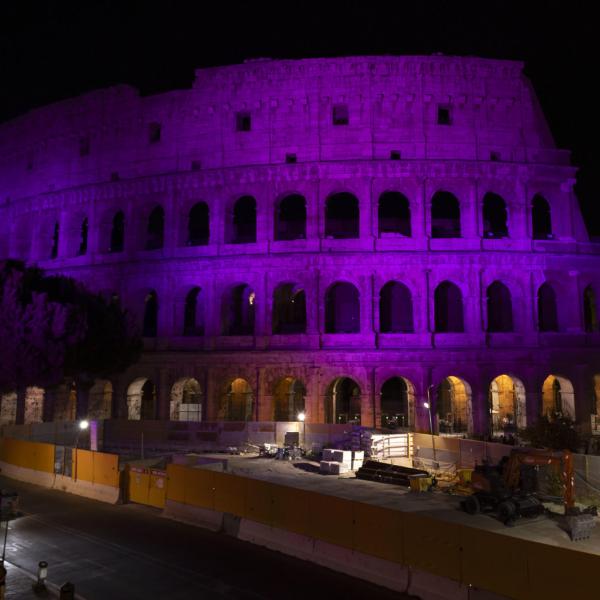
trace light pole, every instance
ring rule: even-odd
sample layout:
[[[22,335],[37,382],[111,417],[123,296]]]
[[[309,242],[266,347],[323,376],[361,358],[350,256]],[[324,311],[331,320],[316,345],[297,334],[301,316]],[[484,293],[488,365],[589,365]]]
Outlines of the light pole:
[[[303,429],[302,442],[301,446],[302,448],[305,444],[305,425],[306,413],[302,410],[297,416],[298,420],[302,423]]]
[[[75,442],[75,467],[74,480],[77,481],[78,459],[78,446],[79,438],[82,432],[87,430],[89,427],[89,421],[83,418],[78,424],[78,430]]]
[[[427,388],[427,402],[424,403],[424,407],[428,410],[429,421],[430,427],[430,433],[432,440],[433,461],[437,463],[436,457],[435,440],[433,430],[432,420],[431,405],[430,391],[432,387],[435,387],[434,384],[430,384]]]

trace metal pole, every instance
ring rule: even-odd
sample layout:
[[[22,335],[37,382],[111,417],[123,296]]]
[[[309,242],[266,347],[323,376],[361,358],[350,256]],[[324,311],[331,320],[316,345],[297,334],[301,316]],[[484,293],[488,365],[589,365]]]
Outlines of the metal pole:
[[[427,388],[428,408],[430,427],[430,432],[432,439],[433,461],[437,463],[436,458],[435,441],[433,431],[432,421],[431,406],[430,390],[433,385],[434,384],[430,384]]]
[[[5,523],[5,532],[3,545],[2,558],[2,565],[4,564],[5,558],[5,554],[7,541],[7,537],[9,522],[8,518]]]

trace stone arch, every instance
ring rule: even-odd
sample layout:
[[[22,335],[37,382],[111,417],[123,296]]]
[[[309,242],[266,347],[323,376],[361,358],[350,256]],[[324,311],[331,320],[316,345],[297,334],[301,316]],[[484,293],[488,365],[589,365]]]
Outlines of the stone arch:
[[[274,241],[288,241],[306,238],[306,198],[299,194],[294,193],[283,196],[276,204],[275,208],[274,231]]]
[[[151,420],[156,418],[156,388],[153,382],[149,378],[141,377],[134,380],[129,386],[127,392],[127,398],[128,420]]]
[[[17,407],[17,396],[16,392],[9,392],[11,393],[2,394],[0,400],[0,425],[11,425],[16,423]]]
[[[279,380],[275,385],[273,389],[273,421],[294,421],[298,420],[298,414],[305,411],[306,392],[306,388],[303,382],[293,377],[289,376]]]
[[[273,292],[272,325],[273,334],[294,334],[306,332],[306,295],[304,289],[297,284],[291,283],[282,283],[277,286]]]
[[[185,421],[198,422],[202,421],[203,392],[199,383],[195,378],[180,378],[173,386],[171,390],[170,409],[170,421]]]
[[[187,220],[186,245],[191,246],[201,246],[208,245],[210,237],[209,208],[206,202],[201,201],[194,204],[189,211]]]
[[[412,295],[407,286],[397,281],[389,281],[381,288],[380,295],[380,331],[384,333],[414,332]]]
[[[600,374],[595,374],[593,377],[593,402],[592,413],[596,415],[600,415]]]
[[[556,293],[553,286],[549,282],[545,282],[539,287],[537,297],[538,321],[538,330],[541,332],[555,332],[559,330],[557,302]]]
[[[186,295],[184,307],[183,336],[203,336],[205,331],[204,295],[200,287],[193,287]]]
[[[88,250],[89,223],[88,218],[85,216],[81,222],[79,233],[79,246],[77,251],[77,255],[80,256],[86,255]]]
[[[554,414],[557,413],[567,416],[574,420],[576,419],[574,389],[570,380],[559,375],[551,374],[544,381],[542,387],[542,413],[550,417]]]
[[[487,328],[488,332],[509,332],[513,331],[513,317],[511,293],[506,285],[499,281],[495,281],[487,287]]]
[[[360,295],[358,289],[352,284],[348,282],[335,282],[327,289],[325,297],[325,333],[356,333],[360,332]]]
[[[24,424],[38,423],[43,421],[43,413],[45,397],[45,390],[40,387],[32,386],[26,388],[25,395],[25,407]]]
[[[490,426],[492,438],[504,435],[515,435],[518,430],[526,427],[526,395],[524,386],[521,380],[511,375],[503,374],[494,378],[490,384],[488,393],[490,416]]]
[[[452,434],[463,435],[472,432],[472,397],[470,385],[465,380],[455,376],[451,375],[443,380],[437,387],[436,394],[436,404],[435,409],[438,417],[437,422],[438,432],[441,434]]]
[[[552,230],[551,210],[548,202],[541,194],[537,194],[533,197],[532,204],[532,233],[533,239],[552,239],[553,235]]]
[[[408,379],[398,376],[388,378],[382,385],[380,394],[381,402],[381,427],[392,429],[401,428],[414,428],[415,420],[415,397],[414,386]]]
[[[221,307],[221,334],[229,336],[254,335],[256,299],[255,292],[248,284],[242,283],[230,287],[223,293]]]
[[[253,196],[245,195],[238,198],[233,205],[227,238],[227,242],[232,244],[255,243],[257,239],[257,205],[256,200]]]
[[[113,216],[111,224],[109,240],[109,253],[116,253],[123,252],[125,245],[125,215],[122,210],[118,210]]]
[[[146,295],[144,302],[144,311],[142,333],[144,337],[156,337],[158,332],[158,299],[156,291],[152,290]]]
[[[350,423],[360,425],[361,417],[361,391],[359,386],[354,379],[347,377],[338,377],[331,382],[327,389],[325,396],[325,423],[344,424]]]
[[[226,387],[222,399],[220,413],[220,419],[230,421],[251,421],[254,417],[254,394],[250,385],[246,379],[240,378],[234,378]]]
[[[354,239],[359,237],[359,203],[358,199],[355,195],[348,192],[338,192],[327,197],[325,205],[325,237],[336,239]]]
[[[76,419],[77,409],[77,387],[75,381],[67,381],[55,387],[55,394],[53,410],[53,420],[58,421],[73,421]]]
[[[60,234],[60,225],[57,220],[54,224],[51,242],[51,247],[50,251],[49,258],[54,259],[58,257],[59,250]]]
[[[164,245],[165,212],[161,205],[156,205],[149,214],[147,222],[145,245],[145,250],[153,250],[162,249]]]
[[[380,238],[399,235],[411,237],[411,225],[410,204],[408,198],[402,193],[395,191],[386,191],[380,195],[378,203],[378,233]]]
[[[89,411],[88,409],[89,418],[95,420],[110,419],[112,415],[113,393],[113,386],[111,382],[107,380],[95,380],[94,384],[89,392]]]
[[[508,226],[507,222],[508,218],[506,203],[502,197],[496,193],[488,192],[483,199],[483,221],[484,237],[499,238],[508,237]]]
[[[600,330],[598,314],[598,306],[595,291],[592,285],[588,285],[585,289],[583,293],[584,328],[587,333],[596,332]]]
[[[436,288],[434,294],[434,310],[435,332],[464,332],[464,317],[462,293],[459,287],[453,283],[448,281],[442,281]]]
[[[455,195],[450,192],[444,191],[438,191],[433,196],[431,202],[431,238],[454,238],[461,237],[461,227],[460,204]]]

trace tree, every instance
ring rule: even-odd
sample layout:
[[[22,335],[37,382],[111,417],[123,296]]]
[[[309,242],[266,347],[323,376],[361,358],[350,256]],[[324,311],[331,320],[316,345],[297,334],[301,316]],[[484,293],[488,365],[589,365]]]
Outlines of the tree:
[[[561,450],[567,449],[573,451],[578,451],[581,444],[580,436],[575,427],[574,421],[568,416],[558,412],[555,412],[549,415],[544,415],[537,420],[534,424],[529,426],[520,432],[520,436],[534,447]]]

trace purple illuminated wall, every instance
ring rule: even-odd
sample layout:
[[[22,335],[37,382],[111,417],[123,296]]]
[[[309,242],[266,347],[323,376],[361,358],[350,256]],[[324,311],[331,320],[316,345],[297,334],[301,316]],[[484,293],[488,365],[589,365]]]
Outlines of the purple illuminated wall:
[[[174,407],[202,404],[202,417],[270,420],[304,405],[309,423],[352,419],[358,414],[363,425],[379,425],[388,411],[403,415],[402,422],[426,431],[430,425],[423,404],[430,386],[434,405],[445,403],[443,380],[452,375],[461,385],[452,389],[453,415],[461,414],[456,430],[482,434],[488,432],[490,384],[498,375],[510,375],[523,398],[518,404],[520,425],[532,421],[542,412],[542,385],[550,373],[558,376],[577,420],[589,430],[591,412],[595,412],[594,375],[600,372],[600,338],[596,318],[586,317],[585,290],[600,293],[600,249],[589,242],[573,190],[575,173],[567,151],[556,149],[532,88],[518,62],[435,56],[429,57],[358,57],[288,61],[257,60],[234,66],[199,70],[192,88],[144,98],[127,85],[106,89],[36,110],[0,126],[0,255],[28,259],[47,270],[72,275],[96,289],[117,294],[148,332],[144,360],[113,382],[113,416],[174,418]],[[538,289],[547,282],[555,294],[556,330],[540,331]]]

